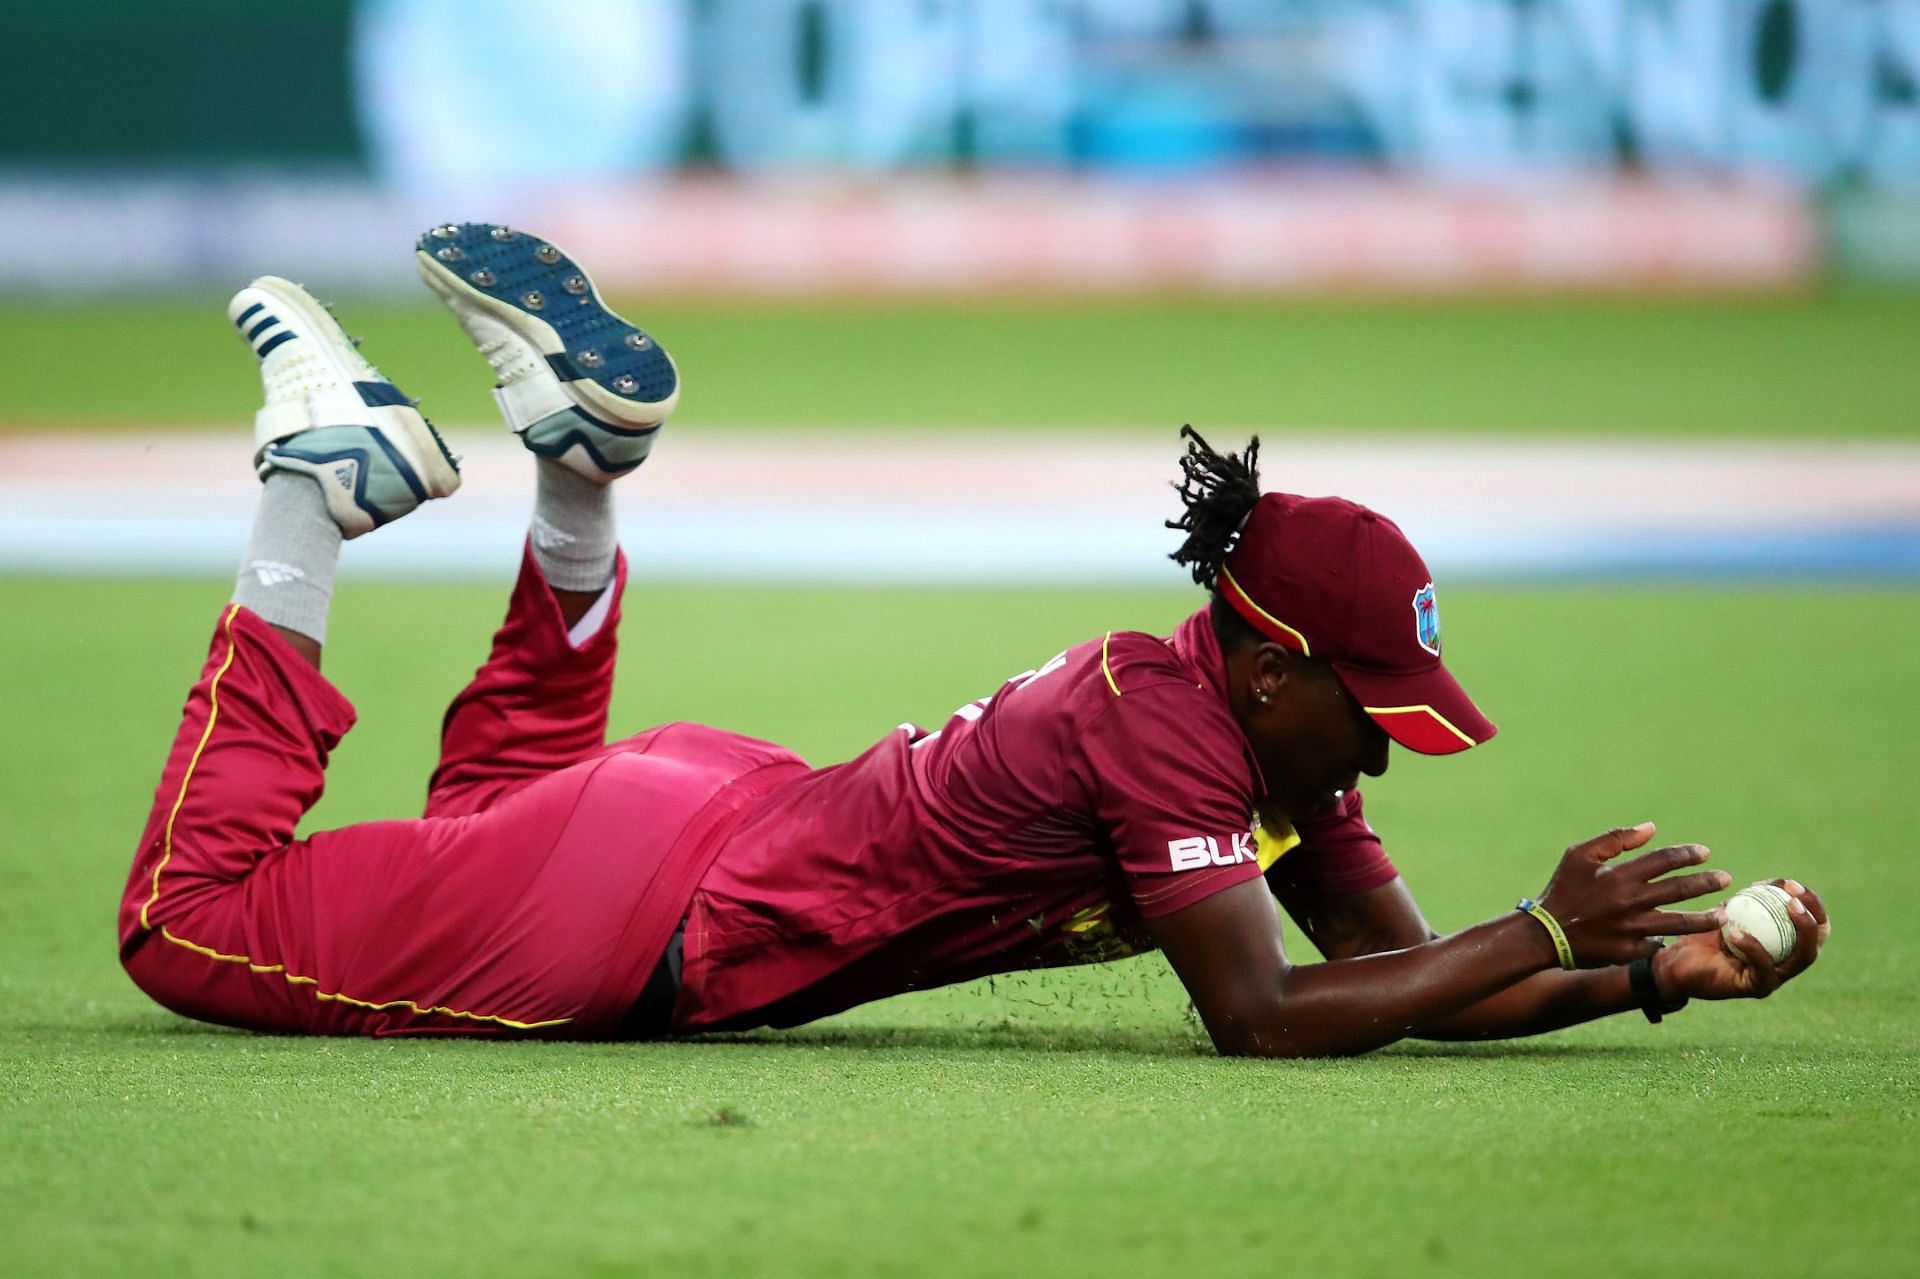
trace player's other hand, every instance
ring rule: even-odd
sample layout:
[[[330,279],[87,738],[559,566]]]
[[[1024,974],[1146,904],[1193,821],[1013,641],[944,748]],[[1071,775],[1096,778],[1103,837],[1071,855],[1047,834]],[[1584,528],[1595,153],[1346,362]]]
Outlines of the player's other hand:
[[[1693,912],[1666,911],[1661,908],[1727,887],[1731,877],[1719,870],[1676,875],[1669,873],[1703,863],[1709,856],[1709,849],[1695,843],[1665,847],[1620,861],[1621,855],[1647,845],[1655,829],[1651,822],[1617,829],[1567,848],[1540,902],[1560,923],[1579,968],[1619,965],[1658,950],[1658,938],[1671,935],[1712,934],[1722,926],[1725,914],[1718,908]]]
[[[1813,964],[1831,932],[1829,917],[1817,894],[1792,879],[1767,880],[1790,896],[1788,911],[1796,931],[1796,946],[1785,960],[1775,963],[1759,941],[1741,932],[1728,944],[1717,934],[1696,934],[1679,939],[1654,957],[1654,977],[1663,996],[1708,999],[1763,998]],[[1726,947],[1730,943],[1738,953],[1730,953]]]

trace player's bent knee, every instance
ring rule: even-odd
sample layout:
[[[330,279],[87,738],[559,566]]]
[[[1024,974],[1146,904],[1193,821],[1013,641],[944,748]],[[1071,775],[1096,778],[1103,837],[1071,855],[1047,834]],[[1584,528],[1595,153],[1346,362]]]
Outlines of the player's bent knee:
[[[158,933],[148,935],[144,942],[130,950],[122,950],[122,965],[135,986],[157,1003],[171,1011],[190,1017],[199,1015],[193,1010],[197,997],[204,997],[206,983],[165,954],[166,944]]]
[[[173,967],[157,960],[155,954],[159,939],[150,935],[143,943],[129,950],[123,948],[121,956],[122,966],[135,986],[157,1004],[180,1015],[192,1017],[189,985]]]
[[[256,999],[235,997],[235,991],[224,988],[217,973],[201,970],[191,961],[197,957],[183,950],[177,954],[157,932],[130,951],[122,950],[122,965],[135,986],[165,1010],[192,1020],[237,1028],[276,1031],[295,1031],[299,1027],[279,1024],[280,1019],[265,1017]]]

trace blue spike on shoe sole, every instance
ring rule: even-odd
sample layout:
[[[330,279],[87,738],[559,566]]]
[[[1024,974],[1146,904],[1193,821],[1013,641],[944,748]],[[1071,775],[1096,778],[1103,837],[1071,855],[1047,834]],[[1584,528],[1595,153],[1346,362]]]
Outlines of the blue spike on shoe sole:
[[[451,243],[463,251],[461,282],[490,298],[543,321],[556,332],[567,351],[546,358],[562,381],[591,381],[610,394],[641,403],[658,403],[674,393],[678,374],[658,342],[605,307],[586,272],[563,251],[536,236],[516,231],[510,239],[497,238],[495,224],[455,224],[452,238],[443,234],[444,225],[420,237],[417,247],[431,254]],[[601,363],[590,371],[580,366],[578,355],[590,349],[601,353]],[[587,281],[585,291],[576,293],[565,287],[570,277]],[[530,293],[541,295],[542,305],[530,308],[522,301]],[[474,282],[474,273],[487,271],[485,286]],[[546,250],[552,250],[551,261],[542,260]],[[624,379],[632,379],[630,388],[618,384]],[[638,347],[629,340],[636,335],[642,341]],[[577,305],[558,305],[571,297]]]

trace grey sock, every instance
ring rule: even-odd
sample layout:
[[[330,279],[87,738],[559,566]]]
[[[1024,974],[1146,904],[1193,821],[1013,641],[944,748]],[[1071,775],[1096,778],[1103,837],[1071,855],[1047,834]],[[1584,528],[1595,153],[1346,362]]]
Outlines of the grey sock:
[[[270,623],[297,631],[324,645],[329,605],[343,535],[327,510],[326,500],[317,483],[309,476],[275,471],[264,483],[246,553],[232,598]]]
[[[541,457],[537,461],[537,486],[530,538],[535,560],[551,586],[559,590],[592,591],[603,589],[613,579],[617,544],[617,531],[610,485],[596,484],[558,463]]]

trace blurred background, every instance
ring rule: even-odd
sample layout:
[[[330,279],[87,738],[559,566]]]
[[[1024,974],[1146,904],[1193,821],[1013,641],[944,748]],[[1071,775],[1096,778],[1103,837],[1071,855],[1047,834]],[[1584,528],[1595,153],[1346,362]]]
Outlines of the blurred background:
[[[1265,432],[1271,485],[1346,493],[1399,514],[1444,573],[1860,573],[1908,577],[1920,570],[1920,475],[1909,442],[1920,325],[1920,4],[1901,0],[332,0],[277,7],[216,0],[22,2],[9,16],[17,58],[0,84],[0,333],[15,357],[0,378],[0,569],[162,571],[225,568],[244,523],[250,489],[234,434],[254,407],[250,367],[218,319],[223,294],[260,271],[295,276],[326,297],[469,453],[469,494],[362,553],[369,568],[428,573],[495,569],[518,535],[525,470],[489,423],[484,372],[416,285],[407,254],[420,228],[442,219],[512,221],[560,241],[682,359],[685,424],[663,447],[679,478],[629,520],[657,549],[642,572],[686,574],[1164,582],[1165,479],[1185,420],[1232,441]],[[72,427],[122,427],[175,428],[132,455],[104,453]]]
[[[13,16],[15,46],[32,49],[0,87],[5,216],[41,250],[9,259],[0,280],[58,290],[215,280],[285,257],[336,280],[393,288],[391,241],[451,208],[518,213],[580,240],[610,284],[782,292],[1169,288],[1252,294],[1301,288],[1776,287],[1805,283],[1830,268],[1872,279],[1920,277],[1920,237],[1910,199],[1920,188],[1920,10],[1900,0],[568,0],[325,0],[271,9],[214,0],[23,2]]]
[[[114,483],[93,445],[21,428],[239,424],[251,410],[250,369],[219,327],[218,297],[260,271],[291,275],[350,307],[374,359],[453,431],[490,420],[483,374],[413,281],[407,246],[435,220],[509,220],[561,241],[682,358],[691,431],[670,436],[680,483],[645,513],[657,573],[1157,580],[1174,427],[1189,420],[1230,440],[1265,431],[1272,484],[1349,493],[1399,514],[1443,569],[1472,574],[1616,570],[1912,574],[1920,565],[1911,418],[1920,248],[1920,3],[1886,0],[343,0],[267,7],[215,0],[16,5],[16,62],[0,87],[0,281],[16,371],[0,379],[0,567],[194,569],[223,565],[245,518],[247,484],[230,436],[178,435]],[[475,494],[367,554],[370,565],[433,572],[494,565],[516,537],[525,469],[490,435],[468,444]],[[1100,428],[1110,439],[996,437],[994,428]]]

